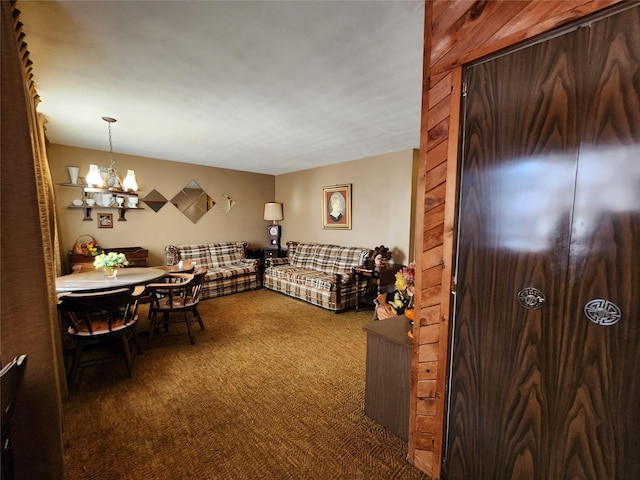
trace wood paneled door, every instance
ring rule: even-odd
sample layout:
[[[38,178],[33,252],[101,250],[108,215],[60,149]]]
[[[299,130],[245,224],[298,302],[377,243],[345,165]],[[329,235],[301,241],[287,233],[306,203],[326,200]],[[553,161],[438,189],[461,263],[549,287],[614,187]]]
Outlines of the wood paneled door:
[[[559,480],[570,479],[615,480],[640,478],[640,218],[640,7],[635,7],[546,40],[465,68],[466,95],[463,99],[458,234],[456,245],[456,296],[452,320],[444,477],[452,480],[517,479]]]

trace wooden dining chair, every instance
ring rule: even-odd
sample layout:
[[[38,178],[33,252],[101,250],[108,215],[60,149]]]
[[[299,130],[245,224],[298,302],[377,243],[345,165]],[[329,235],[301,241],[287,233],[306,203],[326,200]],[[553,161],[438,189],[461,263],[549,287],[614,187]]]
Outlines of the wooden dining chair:
[[[58,296],[59,300],[58,308],[61,312],[67,327],[67,336],[73,340],[73,354],[68,376],[70,389],[77,387],[81,367],[120,356],[124,357],[128,376],[132,377],[133,357],[130,347],[131,342],[135,347],[133,353],[143,353],[135,329],[138,319],[137,310],[140,297],[145,290],[145,286],[137,286],[90,293],[63,293]],[[90,345],[99,345],[119,342],[122,350],[108,355],[90,355],[83,359],[83,352]]]
[[[147,342],[148,347],[161,322],[164,326],[166,332],[170,323],[185,323],[192,346],[196,342],[191,323],[197,322],[202,330],[206,329],[198,310],[200,295],[207,269],[202,266],[192,274],[176,273],[167,275],[165,283],[157,283],[146,285],[151,297],[149,309],[150,324]]]
[[[14,410],[16,398],[25,374],[27,363],[27,355],[25,354],[16,357],[2,368],[0,372],[1,421],[0,428],[2,446],[1,463],[2,480],[9,480],[14,478],[13,456],[11,449],[11,433],[10,435],[11,420]]]

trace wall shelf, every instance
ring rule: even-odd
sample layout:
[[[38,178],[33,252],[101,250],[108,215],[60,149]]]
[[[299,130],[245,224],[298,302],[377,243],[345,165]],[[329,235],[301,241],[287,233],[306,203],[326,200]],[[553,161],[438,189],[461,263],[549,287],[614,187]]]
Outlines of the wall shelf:
[[[83,210],[84,214],[83,221],[92,221],[91,213],[92,209],[118,210],[118,221],[127,221],[125,217],[126,211],[131,210],[145,210],[141,207],[106,207],[95,205],[91,206],[85,205],[70,205],[66,207],[69,209]]]
[[[92,209],[118,210],[118,221],[126,221],[125,215],[127,210],[144,210],[144,208],[137,206],[139,201],[136,203],[136,207],[128,206],[130,197],[138,199],[138,193],[125,191],[116,189],[91,187],[85,184],[62,183],[58,185],[65,187],[71,187],[80,188],[83,194],[82,205],[70,205],[66,208],[73,209],[82,210],[84,214],[83,221],[92,221],[91,213]],[[100,202],[95,197],[103,195],[112,196],[111,200],[108,201],[109,205]],[[123,197],[123,206],[117,205],[116,197]],[[97,202],[91,206],[87,204],[87,199],[93,199]]]

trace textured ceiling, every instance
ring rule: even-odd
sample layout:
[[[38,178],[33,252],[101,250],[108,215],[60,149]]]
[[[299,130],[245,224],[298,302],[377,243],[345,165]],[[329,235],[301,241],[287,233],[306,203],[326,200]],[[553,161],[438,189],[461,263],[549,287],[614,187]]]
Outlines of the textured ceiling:
[[[34,67],[35,84],[42,101],[38,108],[47,118],[47,138],[53,143],[108,151],[108,126],[100,117],[111,116],[119,121],[112,126],[113,152],[276,175],[419,146],[424,10],[424,1],[43,1],[19,1],[17,5]]]

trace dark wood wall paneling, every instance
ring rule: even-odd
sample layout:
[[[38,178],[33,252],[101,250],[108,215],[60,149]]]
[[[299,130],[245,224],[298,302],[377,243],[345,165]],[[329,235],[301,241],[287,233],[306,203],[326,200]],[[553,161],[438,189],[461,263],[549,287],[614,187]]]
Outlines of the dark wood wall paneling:
[[[581,29],[537,45],[470,67],[464,75],[468,86],[465,101],[464,138],[460,203],[460,226],[456,309],[450,389],[448,473],[452,479],[483,478],[503,479],[520,478],[536,479],[565,478],[549,474],[547,463],[555,446],[548,418],[559,423],[559,415],[554,409],[560,393],[554,386],[557,373],[556,358],[561,342],[557,335],[566,289],[573,182],[577,171],[581,105],[578,98],[586,61],[586,30]],[[547,301],[543,308],[529,311],[518,304],[518,291],[533,286],[547,295]]]
[[[424,199],[424,209],[418,220],[417,266],[421,273],[415,282],[419,293],[417,307],[419,328],[415,330],[412,369],[412,391],[408,459],[435,480],[441,477],[442,446],[444,423],[444,397],[450,301],[451,269],[453,250],[458,152],[459,97],[461,88],[461,65],[506,48],[620,2],[621,0],[556,2],[538,0],[522,1],[457,1],[438,0],[425,3],[425,49],[419,183]],[[440,326],[434,336],[433,324]]]
[[[636,407],[640,394],[640,371],[640,305],[634,292],[640,291],[640,260],[634,259],[634,243],[640,239],[640,162],[640,80],[636,74],[640,60],[640,7],[593,21],[588,28],[581,28],[467,68],[461,186],[458,288],[450,392],[448,473],[451,478],[533,479],[566,478],[602,479],[640,478],[640,466],[633,455],[640,441],[640,416]],[[606,299],[621,307],[620,322],[605,326],[590,322],[582,309],[593,299]],[[520,288],[536,287],[547,297],[540,309],[528,310],[516,301]]]

